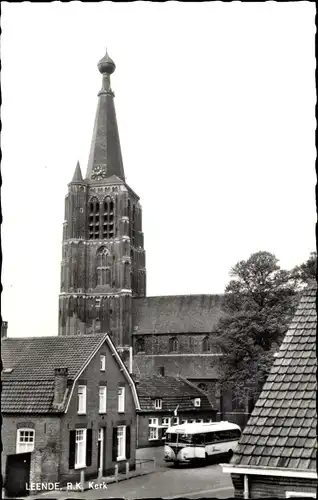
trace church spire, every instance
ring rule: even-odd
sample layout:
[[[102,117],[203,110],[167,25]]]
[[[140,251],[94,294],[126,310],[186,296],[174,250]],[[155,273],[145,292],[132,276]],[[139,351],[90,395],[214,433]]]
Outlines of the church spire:
[[[79,161],[78,161],[76,166],[72,180],[72,182],[83,182],[83,179],[80,166]]]
[[[98,103],[87,170],[86,179],[92,181],[96,181],[108,178],[114,175],[125,181],[124,171],[119,136],[116,116],[114,102],[114,94],[111,88],[110,79],[110,75],[115,71],[116,65],[109,56],[106,49],[106,55],[98,62],[98,68],[103,77],[102,84],[102,88],[98,95]]]

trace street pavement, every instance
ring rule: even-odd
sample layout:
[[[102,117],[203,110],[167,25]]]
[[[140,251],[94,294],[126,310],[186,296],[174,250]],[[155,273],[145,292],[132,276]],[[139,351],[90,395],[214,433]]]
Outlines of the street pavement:
[[[189,498],[194,499],[202,497],[209,498],[227,498],[235,496],[230,476],[222,472],[221,467],[217,464],[211,464],[203,466],[181,465],[177,468],[172,465],[165,463],[163,459],[163,447],[160,448],[150,448],[137,450],[137,457],[139,460],[155,458],[155,470],[153,470],[153,463],[149,462],[143,465],[143,469],[146,474],[116,483],[109,484],[106,489],[89,489],[83,492],[66,492],[65,490],[61,496],[61,491],[58,496],[60,500],[79,499],[96,500],[108,498],[123,498],[130,500],[149,498],[163,498],[167,500],[172,500],[175,498]],[[54,498],[54,493],[45,495],[45,499]]]

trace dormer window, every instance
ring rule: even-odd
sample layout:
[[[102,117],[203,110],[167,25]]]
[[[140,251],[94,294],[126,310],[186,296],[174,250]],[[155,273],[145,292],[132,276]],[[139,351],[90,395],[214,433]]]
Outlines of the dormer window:
[[[201,398],[195,398],[194,401],[194,406],[196,407],[200,407],[201,405]]]
[[[13,372],[13,368],[4,368],[3,371],[3,373],[12,373]]]
[[[161,410],[162,408],[162,399],[155,399],[154,403],[155,409]]]

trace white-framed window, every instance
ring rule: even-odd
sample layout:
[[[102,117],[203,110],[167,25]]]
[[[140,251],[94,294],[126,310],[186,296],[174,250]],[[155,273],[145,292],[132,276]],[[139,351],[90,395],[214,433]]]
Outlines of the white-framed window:
[[[164,426],[169,427],[171,422],[171,418],[169,417],[163,417],[162,420],[162,426]]]
[[[78,413],[81,414],[85,414],[86,412],[86,395],[87,387],[84,385],[79,385],[78,388]]]
[[[197,419],[196,422],[198,423],[202,423],[205,421],[202,419]]]
[[[190,418],[189,423],[196,423],[196,419],[191,419]]]
[[[213,423],[213,419],[209,419],[208,418],[207,423]]]
[[[35,442],[35,433],[34,429],[24,428],[22,428],[17,430],[17,432],[16,453],[24,453],[31,452],[34,450]]]
[[[75,438],[75,469],[77,468],[81,468],[86,466],[86,429],[76,429]]]
[[[100,358],[100,371],[105,371],[106,369],[106,357],[105,355],[101,355]]]
[[[118,450],[117,455],[117,460],[122,460],[126,459],[126,426],[118,426],[117,429]]]
[[[293,498],[298,497],[302,498],[306,497],[308,498],[312,498],[316,499],[317,497],[315,493],[313,492],[298,492],[286,491],[285,496],[287,498]]]
[[[179,417],[174,417],[173,420],[173,425],[178,425],[179,423]]]
[[[194,401],[194,406],[196,407],[200,407],[201,405],[201,398],[195,398]]]
[[[150,418],[149,421],[149,435],[148,440],[157,440],[159,439],[159,435],[158,418]]]
[[[118,387],[118,412],[124,412],[125,410],[125,387]]]
[[[188,420],[186,419],[182,419],[181,424],[187,424],[188,422]]]
[[[100,386],[99,389],[99,413],[106,413],[107,403],[107,387],[105,386]]]
[[[154,405],[155,407],[155,409],[162,409],[162,399],[155,399]]]

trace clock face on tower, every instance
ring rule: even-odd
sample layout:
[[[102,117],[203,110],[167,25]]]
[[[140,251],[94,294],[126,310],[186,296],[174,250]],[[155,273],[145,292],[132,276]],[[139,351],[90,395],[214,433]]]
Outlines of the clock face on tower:
[[[91,178],[94,180],[101,180],[106,178],[107,176],[107,170],[106,165],[102,165],[104,164],[100,165],[94,165],[92,174]]]

